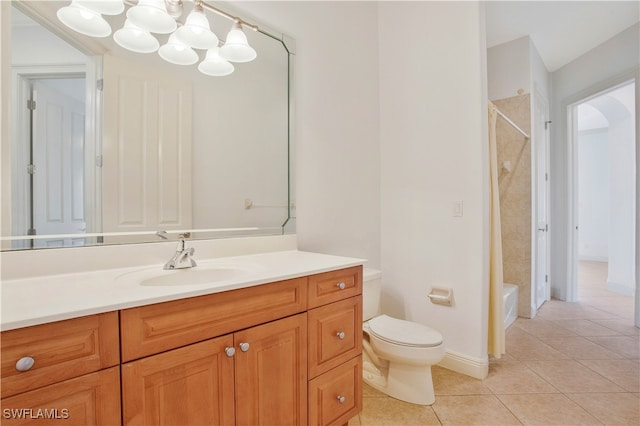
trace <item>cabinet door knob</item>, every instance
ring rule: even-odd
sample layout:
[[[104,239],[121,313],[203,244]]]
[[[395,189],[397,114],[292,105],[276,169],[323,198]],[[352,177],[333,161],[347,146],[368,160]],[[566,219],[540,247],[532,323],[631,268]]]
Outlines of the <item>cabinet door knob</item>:
[[[239,346],[242,352],[246,352],[248,351],[250,347],[249,343],[245,342],[243,342],[239,344]]]
[[[26,356],[28,357],[23,357],[18,360],[15,365],[16,370],[22,372],[24,372],[30,370],[33,366],[35,362],[35,360],[31,357]]]
[[[340,404],[344,404],[346,401],[346,397],[341,395],[337,396],[338,401]]]
[[[225,350],[225,354],[229,357],[233,357],[235,353],[235,348],[231,347],[226,347]]]
[[[341,290],[344,290],[346,288],[346,284],[344,282],[340,282],[335,285]]]
[[[336,334],[336,336],[341,340],[343,340],[345,337],[346,336],[344,331],[341,331]]]

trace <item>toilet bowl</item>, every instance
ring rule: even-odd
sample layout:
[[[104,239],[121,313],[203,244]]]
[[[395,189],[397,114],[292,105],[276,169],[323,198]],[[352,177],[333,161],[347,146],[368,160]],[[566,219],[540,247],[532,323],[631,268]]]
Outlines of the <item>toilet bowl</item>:
[[[445,354],[443,338],[439,332],[425,325],[378,314],[381,282],[381,271],[365,269],[363,273],[363,352],[363,378],[366,383],[384,393],[397,399],[411,403],[429,406],[435,402],[431,371],[431,366],[442,360]]]

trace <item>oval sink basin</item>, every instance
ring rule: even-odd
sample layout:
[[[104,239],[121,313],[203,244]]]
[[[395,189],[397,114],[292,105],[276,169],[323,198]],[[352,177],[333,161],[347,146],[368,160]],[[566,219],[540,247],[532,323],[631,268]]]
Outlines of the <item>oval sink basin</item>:
[[[165,270],[155,267],[136,271],[125,274],[118,277],[118,281],[132,283],[144,286],[172,286],[209,285],[232,280],[238,280],[251,275],[259,268],[251,265],[239,264],[234,264],[208,263],[203,262],[195,267],[182,269],[169,270]]]
[[[141,281],[139,285],[148,286],[164,286],[187,285],[207,284],[241,278],[249,272],[243,270],[229,267],[221,267],[205,269],[198,269],[198,267],[163,271],[164,273],[158,275]]]

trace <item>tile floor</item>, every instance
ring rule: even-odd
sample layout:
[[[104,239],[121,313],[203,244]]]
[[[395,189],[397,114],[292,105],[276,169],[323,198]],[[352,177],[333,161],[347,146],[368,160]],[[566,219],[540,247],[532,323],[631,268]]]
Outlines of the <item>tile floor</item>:
[[[609,292],[603,287],[606,280],[606,262],[580,262],[580,300],[578,304],[552,300],[543,305],[535,319],[520,318],[506,331],[506,355],[499,359],[490,359],[489,376],[484,380],[478,380],[437,366],[433,367],[433,373],[436,402],[431,406],[417,406],[393,399],[365,385],[363,411],[349,422],[350,426],[396,425],[640,425],[640,329],[633,326],[633,298]]]

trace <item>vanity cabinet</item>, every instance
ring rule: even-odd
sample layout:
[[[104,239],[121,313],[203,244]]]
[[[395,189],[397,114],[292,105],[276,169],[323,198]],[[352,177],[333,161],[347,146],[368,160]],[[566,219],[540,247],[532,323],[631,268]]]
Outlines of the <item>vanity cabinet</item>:
[[[362,409],[362,266],[200,296],[188,298],[2,332],[2,409],[50,409],[49,415],[59,416],[60,424],[136,425],[344,425]],[[24,372],[16,371],[16,361],[32,357],[36,362]],[[23,424],[25,419],[4,419],[3,424]]]
[[[253,425],[303,425],[307,423],[307,277],[248,288],[126,310],[121,312],[121,326],[123,361],[143,355],[141,359],[126,362],[122,367],[123,397],[123,418],[126,425],[222,424]]]
[[[120,396],[118,312],[100,314],[2,332],[1,339],[2,362],[1,372],[2,408],[3,424],[22,424],[45,419],[66,419],[68,424],[120,424]]]
[[[309,425],[340,425],[345,424],[362,410],[362,267],[355,267],[316,275],[309,277],[309,326]]]

